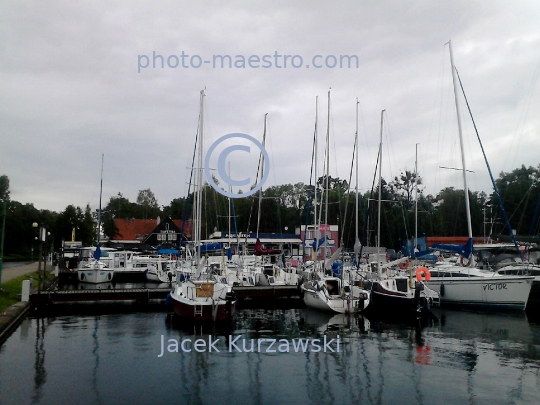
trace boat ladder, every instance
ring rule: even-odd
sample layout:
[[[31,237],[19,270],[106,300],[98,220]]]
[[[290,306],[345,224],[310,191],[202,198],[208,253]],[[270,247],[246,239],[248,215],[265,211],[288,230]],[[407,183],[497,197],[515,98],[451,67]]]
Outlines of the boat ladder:
[[[200,316],[202,316],[203,312],[203,305],[196,305],[195,303],[194,308],[194,315],[195,317],[199,315]]]

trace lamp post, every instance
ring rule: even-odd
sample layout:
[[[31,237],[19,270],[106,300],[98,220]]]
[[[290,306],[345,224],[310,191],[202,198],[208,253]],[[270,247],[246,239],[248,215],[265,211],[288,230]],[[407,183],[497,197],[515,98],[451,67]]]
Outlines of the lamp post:
[[[3,261],[4,247],[5,225],[7,203],[7,200],[3,198],[2,207],[2,225],[0,241],[0,289],[1,291],[2,279]]]
[[[47,232],[45,227],[40,225],[36,221],[32,225],[33,228],[39,228],[38,239],[37,237],[39,247],[38,268],[38,290],[42,289],[41,288],[41,283],[44,278],[46,269],[46,262],[43,258],[43,244],[46,240]],[[43,274],[41,270],[41,265],[42,259],[43,261]]]

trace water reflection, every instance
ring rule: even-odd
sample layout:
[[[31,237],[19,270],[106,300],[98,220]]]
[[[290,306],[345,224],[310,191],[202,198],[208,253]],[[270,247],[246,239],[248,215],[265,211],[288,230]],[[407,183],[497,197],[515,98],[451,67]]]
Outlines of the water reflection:
[[[32,399],[32,403],[39,403],[42,396],[42,392],[47,379],[47,372],[45,368],[45,343],[46,319],[36,319],[36,338],[35,343],[34,384],[34,393]]]
[[[374,404],[481,403],[538,403],[540,399],[540,326],[522,313],[502,314],[439,310],[437,318],[426,322],[396,320],[391,317],[374,317],[334,315],[311,310],[294,309],[240,309],[234,323],[217,325],[189,323],[161,311],[132,313],[76,314],[57,314],[53,317],[27,319],[0,350],[0,403],[72,403],[95,404],[109,403],[196,404],[264,404],[287,403],[341,404],[358,403]],[[340,339],[340,350],[312,351],[267,352],[256,350],[250,353],[227,350],[230,341],[241,335],[246,339],[283,339],[291,342],[300,339]],[[220,352],[169,352],[158,358],[162,336],[164,340],[201,339],[217,339]],[[34,386],[31,392],[24,391],[25,381]]]

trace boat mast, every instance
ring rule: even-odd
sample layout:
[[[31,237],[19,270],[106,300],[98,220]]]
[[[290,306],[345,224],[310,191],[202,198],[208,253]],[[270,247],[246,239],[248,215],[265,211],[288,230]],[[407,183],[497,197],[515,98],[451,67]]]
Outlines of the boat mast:
[[[317,174],[318,143],[317,139],[318,109],[318,96],[316,96],[316,115],[315,119],[314,150],[314,177],[315,181],[314,194],[314,233],[315,241],[313,261],[317,262],[318,254],[318,244],[320,236],[319,229],[319,223],[317,213],[317,185],[318,181]]]
[[[415,176],[414,180],[415,192],[415,239],[413,251],[413,258],[417,257],[414,255],[415,251],[414,249],[418,246],[418,191],[417,185],[418,177],[418,171],[417,167],[418,157],[418,143],[416,143],[415,147],[416,151],[415,156]]]
[[[379,190],[378,213],[377,238],[377,267],[380,274],[380,265],[381,267],[380,258],[380,239],[381,217],[381,213],[382,191],[382,145],[383,123],[383,118],[385,110],[383,109],[381,112],[380,136],[379,149]]]
[[[205,94],[204,90],[201,90],[200,95],[200,120],[199,127],[200,131],[199,136],[198,163],[196,184],[195,205],[194,203],[195,213],[194,217],[195,223],[194,235],[195,239],[196,261],[198,266],[200,261],[201,255],[200,249],[201,245],[201,237],[202,201],[203,179],[203,134],[204,112],[204,100]]]
[[[356,258],[357,263],[359,263],[359,259],[358,256],[360,251],[359,228],[359,220],[358,216],[359,208],[358,183],[359,173],[359,161],[358,138],[358,116],[359,102],[357,97],[356,104],[356,120],[355,143],[355,172],[356,176],[355,189],[355,236],[354,251]]]
[[[257,232],[256,237],[259,238],[259,229],[261,216],[262,198],[262,186],[259,191],[258,217],[257,218]],[[264,128],[263,135],[262,146],[265,147],[265,143],[267,127],[267,117],[268,113],[265,113],[264,118]],[[262,153],[261,152],[260,158],[261,176],[261,180],[262,180],[264,172],[264,157]],[[259,181],[259,179],[256,180]]]
[[[448,42],[449,48],[452,73],[453,85],[454,94],[457,118],[461,153],[462,165],[462,171],[464,187],[465,199],[466,212],[467,218],[468,234],[469,240],[472,240],[472,230],[470,208],[469,196],[468,191],[466,171],[466,167],[464,153],[464,148],[460,113],[458,95],[456,71],[453,60],[453,54],[452,50],[451,41]]]
[[[324,234],[326,238],[328,223],[328,207],[329,185],[329,166],[330,158],[329,160],[330,144],[329,136],[330,128],[330,89],[328,92],[328,116],[327,123],[326,146],[326,180],[325,211],[325,232]],[[324,251],[325,257],[325,261],[328,255],[328,244],[325,237],[325,246]]]
[[[97,243],[96,250],[94,254],[94,259],[99,260],[101,256],[100,241],[100,235],[102,219],[102,198],[103,178],[104,156],[103,152],[102,155],[102,160],[100,180],[100,189],[99,208],[98,215],[97,238]]]

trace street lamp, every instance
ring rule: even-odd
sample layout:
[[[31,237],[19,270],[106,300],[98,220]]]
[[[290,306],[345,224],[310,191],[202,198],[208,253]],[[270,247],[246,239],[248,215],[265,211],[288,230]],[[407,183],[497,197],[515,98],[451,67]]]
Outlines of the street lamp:
[[[39,228],[39,232],[37,238],[39,246],[38,269],[38,275],[39,279],[38,288],[40,288],[42,279],[44,279],[45,274],[46,270],[46,260],[43,259],[43,244],[46,240],[47,232],[45,227],[40,225],[35,221],[32,225],[33,228]],[[41,261],[43,260],[43,273],[41,271]]]

